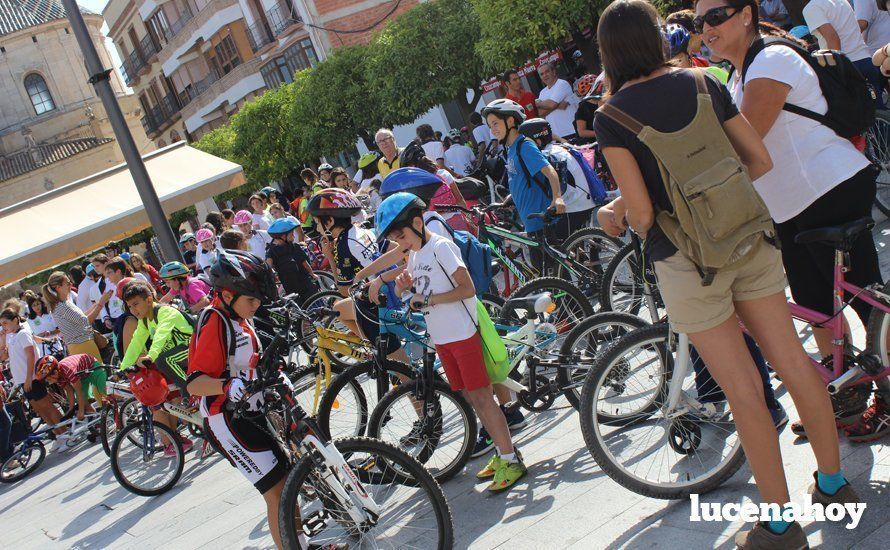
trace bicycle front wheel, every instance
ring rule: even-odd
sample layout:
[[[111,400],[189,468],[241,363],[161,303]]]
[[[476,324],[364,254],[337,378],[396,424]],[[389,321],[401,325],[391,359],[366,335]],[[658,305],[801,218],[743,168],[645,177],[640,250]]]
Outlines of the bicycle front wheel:
[[[41,465],[45,458],[46,454],[46,450],[42,442],[35,441],[30,444],[24,444],[14,451],[12,455],[0,466],[0,482],[5,483],[14,483],[23,479],[31,474]]]
[[[705,493],[719,487],[741,467],[745,458],[730,412],[713,404],[709,415],[701,414],[692,406],[692,397],[695,392],[694,369],[689,367],[687,376],[682,380],[681,409],[686,405],[687,413],[665,416],[667,388],[666,381],[671,379],[674,362],[669,329],[666,325],[655,325],[634,331],[610,348],[595,361],[584,382],[579,413],[585,443],[598,465],[614,480],[628,489],[644,496],[663,499],[682,499],[693,493]]]
[[[477,435],[476,414],[464,397],[450,388],[446,383],[440,380],[433,381],[434,403],[427,404],[416,397],[424,394],[424,382],[418,380],[400,385],[386,394],[373,410],[368,427],[368,436],[390,443],[407,452],[425,466],[440,483],[455,476],[469,460]]]
[[[143,420],[129,425],[119,432],[112,447],[111,460],[113,474],[119,483],[127,490],[141,496],[156,496],[170,490],[178,481],[182,473],[185,459],[179,435],[165,425],[157,422],[152,422],[152,429],[148,429],[148,423]]]
[[[875,204],[885,216],[890,216],[890,111],[877,110],[874,124],[866,133],[866,147],[865,154],[880,170],[876,182],[877,191],[875,200]]]
[[[600,303],[603,311],[624,312],[639,316],[649,323],[657,322],[666,315],[663,302],[658,291],[657,281],[654,270],[650,265],[643,269],[633,243],[622,248],[612,259],[605,271],[600,292]]]
[[[350,473],[334,472],[323,462],[310,455],[301,460],[289,473],[284,486],[279,508],[278,522],[284,548],[299,548],[298,535],[305,532],[312,543],[322,546],[345,542],[352,548],[426,548],[444,550],[453,548],[454,538],[451,512],[440,485],[415,458],[387,443],[367,438],[351,438],[335,441],[335,445],[349,465]],[[329,483],[340,483],[343,475],[350,475],[358,479],[367,493],[380,507],[381,513],[373,520],[357,524],[334,495]]]
[[[611,260],[624,244],[622,240],[610,236],[598,227],[585,227],[574,232],[564,242],[561,247],[572,261],[577,263],[573,265],[570,262],[569,269],[560,263],[557,274],[558,278],[570,281],[574,284],[592,301],[598,298],[603,279],[605,269]]]

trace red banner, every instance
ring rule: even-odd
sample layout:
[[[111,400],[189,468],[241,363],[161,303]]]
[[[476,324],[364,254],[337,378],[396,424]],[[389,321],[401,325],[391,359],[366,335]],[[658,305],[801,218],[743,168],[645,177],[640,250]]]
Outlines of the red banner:
[[[536,71],[541,65],[562,60],[563,56],[561,50],[556,50],[551,52],[546,52],[537,57],[535,60],[528,63],[524,66],[516,69],[520,77],[524,77],[530,73]],[[500,77],[494,77],[482,85],[483,92],[487,93],[497,89],[500,85]]]

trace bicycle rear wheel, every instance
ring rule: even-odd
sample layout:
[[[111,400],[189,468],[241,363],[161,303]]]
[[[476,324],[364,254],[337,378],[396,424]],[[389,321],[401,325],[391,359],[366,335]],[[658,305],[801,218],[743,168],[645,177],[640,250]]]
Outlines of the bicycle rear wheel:
[[[142,420],[127,426],[119,432],[112,447],[111,460],[112,470],[117,481],[127,490],[141,496],[156,496],[168,491],[178,482],[184,467],[184,454],[179,435],[164,424],[153,422],[151,431],[146,421]],[[173,456],[165,456],[164,440],[171,441]],[[139,440],[137,445],[133,439]]]
[[[611,311],[624,312],[639,316],[649,323],[657,322],[666,315],[663,302],[658,291],[657,281],[653,267],[647,267],[644,272],[633,243],[622,248],[613,258],[607,267],[604,276],[603,284],[600,290],[600,303],[603,311]]]
[[[278,513],[279,528],[284,548],[299,548],[298,535],[305,532],[312,544],[325,545],[344,542],[351,548],[424,548],[444,550],[453,548],[454,538],[451,511],[439,484],[421,464],[404,452],[388,444],[367,438],[350,438],[333,442],[350,467],[350,473],[360,481],[368,495],[381,507],[381,512],[374,522],[357,525],[333,495],[328,480],[339,483],[344,473],[331,471],[326,464],[309,455],[298,463],[289,473],[284,486]],[[302,523],[302,531],[297,528],[298,517]]]
[[[866,146],[865,155],[881,170],[876,181],[877,190],[875,204],[885,216],[890,216],[890,112],[878,109],[874,125],[866,133]]]
[[[710,404],[710,413],[688,412],[669,418],[664,413],[666,394],[674,363],[669,328],[665,325],[654,325],[631,332],[596,359],[584,382],[579,412],[584,440],[595,461],[611,478],[626,488],[644,496],[663,499],[682,499],[693,493],[705,493],[720,486],[743,465],[745,457],[729,411]],[[690,403],[695,390],[694,369],[689,368],[682,387],[681,404]]]
[[[530,281],[515,291],[511,298],[525,297],[543,293],[550,293],[554,306],[550,311],[544,313],[544,325],[539,325],[538,330],[543,333],[549,331],[558,335],[543,348],[552,351],[557,350],[568,333],[582,321],[594,314],[594,309],[587,297],[575,286],[571,282],[554,277],[541,277]],[[516,309],[508,299],[502,310],[501,323],[517,325],[521,323]]]
[[[597,300],[602,283],[605,270],[611,260],[624,244],[620,239],[609,236],[602,229],[595,227],[586,227],[573,232],[560,247],[571,259],[578,263],[583,272],[566,269],[564,265],[559,265],[557,273],[558,278],[570,281],[576,286],[592,301]]]
[[[42,442],[38,441],[28,444],[23,444],[17,449],[13,453],[0,467],[0,482],[5,483],[14,483],[25,478],[35,471],[41,465],[45,458],[47,452]]]
[[[430,412],[427,404],[417,400],[415,396],[424,395],[424,382],[418,380],[398,386],[386,394],[373,410],[368,426],[368,436],[390,443],[407,452],[425,466],[440,483],[455,476],[469,460],[477,435],[476,414],[463,396],[453,390],[444,382],[438,379],[432,382],[434,390],[434,403]]]

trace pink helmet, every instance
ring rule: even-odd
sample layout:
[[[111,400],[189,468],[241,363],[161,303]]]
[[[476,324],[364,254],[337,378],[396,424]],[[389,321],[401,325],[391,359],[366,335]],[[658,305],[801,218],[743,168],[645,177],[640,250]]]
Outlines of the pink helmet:
[[[214,233],[210,229],[202,228],[197,231],[195,235],[196,240],[200,243],[211,240],[215,237]]]
[[[250,212],[246,210],[239,210],[234,216],[234,224],[236,225],[252,223],[252,216]]]

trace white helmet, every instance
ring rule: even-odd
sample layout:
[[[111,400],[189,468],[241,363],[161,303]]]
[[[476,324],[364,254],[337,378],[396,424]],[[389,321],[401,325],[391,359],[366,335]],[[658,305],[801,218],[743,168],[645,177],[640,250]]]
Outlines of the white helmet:
[[[488,104],[482,111],[482,115],[486,117],[490,114],[495,114],[503,117],[512,116],[517,119],[517,126],[526,120],[526,116],[523,107],[516,102],[508,99],[497,99]]]

